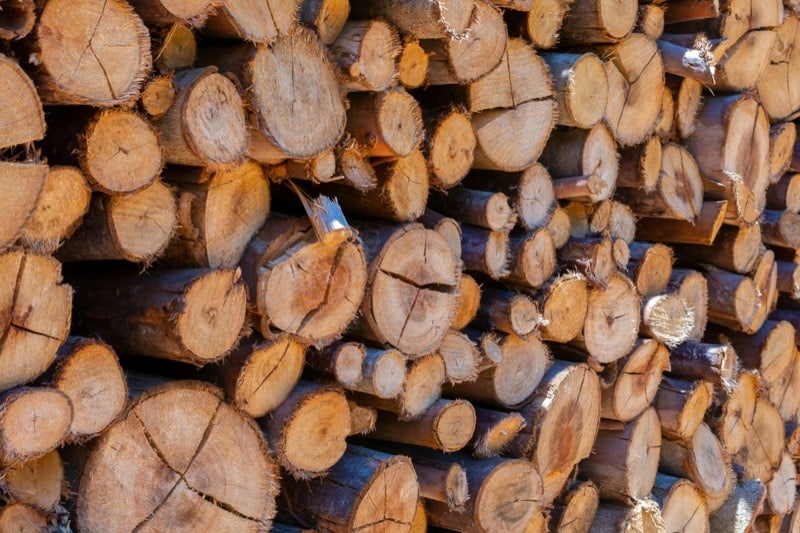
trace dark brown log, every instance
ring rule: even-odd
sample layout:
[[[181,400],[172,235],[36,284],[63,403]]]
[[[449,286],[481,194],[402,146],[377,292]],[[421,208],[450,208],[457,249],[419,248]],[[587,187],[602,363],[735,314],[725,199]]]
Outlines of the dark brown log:
[[[789,248],[796,248],[800,247],[800,215],[791,211],[784,211],[764,210],[761,215],[759,222],[761,229],[762,241],[766,244],[774,246]]]
[[[713,386],[709,382],[680,380],[673,378],[664,378],[660,386],[653,405],[658,413],[662,432],[667,438],[685,441],[691,439],[699,426],[713,399]]]
[[[800,174],[792,172],[788,172],[771,184],[767,190],[766,203],[767,209],[780,210],[787,210],[796,213],[800,213]]]
[[[601,407],[600,412],[602,418],[628,422],[640,415],[653,401],[659,388],[663,371],[669,368],[670,354],[666,348],[651,339],[642,339],[628,355],[606,368],[601,379]],[[611,383],[606,382],[608,372],[612,377]]]
[[[592,532],[601,533],[654,533],[664,531],[664,523],[659,506],[649,498],[637,502],[631,507],[617,503],[601,502],[597,510],[592,528]]]
[[[0,464],[5,467],[33,460],[43,456],[63,443],[69,430],[74,415],[71,401],[64,392],[48,387],[19,387],[0,395]]]
[[[375,430],[370,433],[370,438],[400,443],[411,444],[449,452],[457,451],[466,446],[472,437],[476,426],[476,419],[475,410],[469,402],[464,400],[438,400],[419,418],[412,421],[400,422],[393,413],[379,412]]]
[[[494,457],[502,454],[505,449],[516,436],[526,425],[524,418],[517,412],[502,412],[476,406],[475,410],[476,418],[476,424],[471,443],[473,456],[480,458]]]
[[[740,333],[730,333],[729,338],[731,343],[734,348],[743,367],[759,370],[760,376],[770,385],[780,380],[786,373],[794,359],[795,347],[795,328],[790,322],[769,320],[753,336]]]
[[[59,452],[55,449],[38,458],[12,465],[5,469],[3,479],[0,483],[0,490],[13,501],[25,504],[47,512],[54,512],[61,500],[64,483],[64,467]]]
[[[259,43],[272,44],[279,34],[285,34],[297,21],[298,12],[301,0],[286,0],[282,1],[270,0],[263,2],[253,2],[246,0],[224,0],[220,2],[215,2],[216,6],[203,27],[203,32],[211,36],[238,39]]]
[[[719,385],[733,378],[733,371],[737,361],[736,353],[730,344],[715,344],[687,342],[672,348],[670,359],[670,368],[667,373],[675,377],[691,380],[706,380]]]
[[[486,287],[481,293],[481,302],[477,312],[476,325],[481,328],[492,329],[524,337],[536,331],[544,321],[537,304],[529,296],[508,290]]]

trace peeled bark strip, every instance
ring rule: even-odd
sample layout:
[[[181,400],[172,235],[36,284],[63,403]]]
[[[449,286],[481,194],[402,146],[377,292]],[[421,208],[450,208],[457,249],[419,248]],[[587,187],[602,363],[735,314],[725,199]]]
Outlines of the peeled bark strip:
[[[591,456],[580,463],[579,468],[580,472],[596,483],[599,489],[601,497],[627,503],[646,497],[650,492],[655,481],[661,444],[661,434],[658,417],[654,408],[649,408],[636,419],[628,423],[620,430],[610,430],[600,429]]]
[[[652,493],[653,499],[659,504],[666,529],[670,532],[686,532],[709,533],[709,513],[704,496],[691,481],[662,474],[657,474]]]
[[[438,400],[425,413],[422,417],[412,421],[402,422],[392,413],[379,412],[375,430],[370,433],[370,438],[417,445],[449,452],[457,451],[467,445],[473,434],[476,425],[475,410],[469,402],[464,400]]]
[[[784,211],[764,210],[761,215],[759,222],[763,242],[769,245],[788,248],[796,248],[800,247],[800,215],[789,211]]]
[[[186,68],[191,68],[197,57],[197,43],[195,35],[191,28],[183,23],[177,22],[166,28],[158,28],[151,30],[154,37],[154,62],[157,69],[168,76],[166,79],[171,79],[171,71]],[[142,96],[143,103],[149,86],[152,80],[145,85]]]
[[[371,17],[384,17],[402,32],[415,35],[421,39],[432,39],[447,38],[458,39],[464,37],[475,16],[473,0],[439,0],[420,2],[409,0],[379,0],[373,1],[353,0],[353,9],[356,14]]]
[[[742,466],[747,477],[751,479],[758,479],[765,483],[772,479],[774,471],[779,467],[785,443],[785,438],[783,421],[779,412],[768,400],[757,397],[752,419],[746,428],[743,444],[734,457],[736,463]]]
[[[589,296],[587,280],[583,275],[576,273],[570,273],[556,277],[546,284],[537,294],[536,298],[545,322],[541,326],[539,334],[540,338],[548,341],[565,343],[570,341],[580,334],[587,315]]]
[[[595,484],[590,481],[573,483],[556,501],[550,515],[548,531],[554,532],[559,531],[566,533],[590,533],[599,504],[599,492]]]
[[[430,178],[432,186],[439,189],[446,190],[455,186],[468,174],[474,159],[474,150],[477,142],[470,120],[470,115],[462,109],[453,108],[431,120],[426,120],[426,133],[425,150],[431,174]]]
[[[695,483],[698,489],[706,496],[709,510],[713,512],[719,509],[732,492],[733,488],[733,473],[730,456],[725,452],[720,443],[709,427],[702,423],[687,442],[662,440],[661,457],[659,467],[661,471],[679,477],[686,477]]]
[[[659,506],[649,498],[637,502],[631,507],[609,502],[603,502],[599,505],[591,531],[598,533],[656,533],[665,531],[663,518]]]
[[[290,335],[284,334],[272,339],[261,341],[255,337],[244,339],[226,359],[225,363],[219,371],[223,388],[235,406],[254,418],[262,417],[275,410],[287,397],[300,379],[306,357],[306,348]]]
[[[792,122],[782,122],[772,126],[770,130],[769,180],[771,185],[777,183],[788,170],[791,164],[793,148],[797,138],[797,130],[796,125]]]
[[[692,222],[643,217],[636,222],[636,238],[640,240],[671,243],[701,244],[708,245],[712,244],[726,217],[726,211],[730,202],[726,201],[704,201],[697,218]]]
[[[796,53],[794,44],[798,41],[797,32],[800,21],[796,14],[784,18],[782,23],[776,29],[777,38],[771,50],[769,61],[764,70],[758,84],[759,99],[772,121],[791,120],[800,108],[800,94],[796,89],[798,82],[798,73],[800,69],[800,54]]]
[[[414,89],[423,86],[427,81],[430,58],[418,41],[412,37],[406,36],[405,43],[402,48],[398,61],[397,68],[397,75],[399,83],[408,89]]]
[[[3,369],[0,379],[0,392],[31,381],[43,373],[55,359],[57,350],[66,338],[69,330],[72,306],[72,292],[70,287],[62,282],[60,263],[51,257],[29,254],[16,249],[0,255],[0,313],[2,317],[0,343],[0,365]]]
[[[541,163],[546,167],[554,179],[555,194],[558,199],[576,198],[587,199],[596,203],[610,198],[616,186],[617,172],[617,154],[615,141],[608,127],[601,123],[588,130],[580,129],[558,129],[549,138],[540,159]]]
[[[73,415],[72,403],[65,393],[49,387],[20,387],[0,395],[0,464],[5,467],[33,460],[43,456],[63,443],[69,429]],[[42,420],[48,421],[43,425]]]
[[[242,256],[241,265],[250,298],[251,310],[257,317],[257,327],[265,337],[272,336],[274,329],[294,334],[302,341],[321,346],[328,344],[340,336],[354,317],[362,300],[367,276],[364,252],[353,240],[321,239],[315,233],[312,222],[307,217],[297,218],[272,217],[250,241]]]
[[[151,66],[151,58],[149,34],[141,20],[126,2],[119,0],[104,1],[96,0],[55,0],[47,3],[41,13],[35,33],[37,51],[34,60],[38,68],[36,80],[39,94],[45,104],[74,104],[106,107],[132,103],[139,95],[141,85]],[[90,58],[86,56],[86,50],[91,50]]]
[[[679,245],[675,247],[677,254],[683,263],[708,263],[722,269],[744,274],[753,270],[758,259],[762,240],[762,226],[758,224],[740,226],[739,227],[725,226],[721,228],[712,246],[688,245]]]
[[[0,147],[7,147],[19,144],[26,144],[44,137],[46,128],[41,101],[33,83],[26,73],[22,70],[17,62],[0,53],[0,77],[3,81],[0,87],[0,99],[3,103],[0,109]],[[33,0],[11,0],[3,3],[2,17],[10,11],[14,15],[17,4],[23,11],[30,8],[30,14],[33,18]],[[0,37],[4,33],[2,20],[0,18]]]
[[[537,304],[533,299],[526,295],[511,291],[486,287],[481,294],[481,304],[478,309],[477,320],[478,327],[490,330],[496,330],[524,337],[535,332],[544,321]]]
[[[385,157],[408,156],[419,146],[423,135],[423,126],[421,110],[415,98],[403,89],[389,89],[380,93],[359,93],[350,95],[350,106],[347,112],[347,132],[366,149],[370,157]]]
[[[574,364],[556,361],[547,372],[532,399],[521,411],[527,423],[526,427],[511,444],[509,455],[528,457],[542,476],[544,487],[543,504],[551,503],[562,489],[575,465],[590,455],[598,430],[600,418],[600,386],[596,374],[585,364]],[[564,435],[571,435],[569,439],[563,439]]]
[[[665,292],[669,284],[674,259],[672,249],[666,245],[635,242],[629,246],[631,258],[628,265],[627,270],[636,286],[638,293],[644,297],[654,296]]]
[[[222,392],[209,385],[193,381],[178,381],[155,387],[139,395],[125,416],[102,435],[91,453],[78,489],[76,518],[81,530],[110,531],[116,529],[190,530],[201,527],[238,531],[268,529],[275,512],[275,502],[278,491],[278,472],[259,428],[247,417],[224,402]],[[119,505],[119,497],[124,498],[126,505]],[[225,464],[225,470],[219,470],[219,464]],[[142,479],[153,480],[144,485]]]
[[[170,359],[200,366],[219,359],[225,355],[236,345],[244,325],[246,305],[246,289],[238,270],[221,269],[163,270],[146,275],[138,275],[135,269],[106,272],[102,274],[93,272],[77,273],[69,279],[75,284],[76,331],[105,339],[122,353]]]
[[[170,110],[156,122],[165,158],[168,163],[194,166],[215,167],[237,163],[243,159],[247,146],[247,130],[244,104],[234,83],[211,66],[204,69],[191,69],[177,72],[173,78],[176,95]]]
[[[47,165],[39,163],[0,162],[0,208],[4,214],[3,221],[0,225],[0,249],[5,249],[20,237],[24,230],[25,226],[31,219],[41,198],[43,189],[49,170]]]
[[[624,274],[616,273],[610,276],[607,287],[596,287],[590,290],[586,317],[583,330],[582,341],[588,353],[599,362],[604,363],[615,361],[631,351],[638,335],[641,314],[639,298],[633,283]]]
[[[327,46],[332,45],[345,25],[350,14],[351,5],[349,0],[302,0],[299,14],[301,22],[315,29],[321,40]]]
[[[547,346],[534,336],[524,339],[515,335],[505,335],[497,338],[494,343],[501,356],[500,360],[478,374],[474,381],[445,385],[445,391],[449,396],[468,399],[485,405],[513,409],[521,405],[532,395],[550,366],[551,358]]]
[[[239,39],[257,43],[271,44],[277,39],[279,34],[289,33],[290,29],[297,21],[301,0],[268,0],[264,2],[256,2],[252,0],[223,0],[217,4],[202,28],[203,33],[212,36],[233,39]]]
[[[517,285],[530,288],[536,288],[542,286],[555,272],[557,265],[556,249],[550,234],[546,229],[540,229],[529,233],[518,236],[511,236],[509,240],[510,258],[510,273],[504,277],[504,281]]]
[[[473,341],[464,333],[451,329],[445,336],[436,352],[444,359],[445,365],[447,382],[456,383],[474,380],[478,373],[486,363],[484,356]]]
[[[715,344],[691,342],[687,342],[673,348],[671,352],[669,374],[675,377],[692,380],[703,380],[712,382],[716,384],[721,384],[733,378],[733,370],[737,360],[736,352],[730,344]]]
[[[628,35],[633,29],[636,22],[638,5],[636,1],[630,0],[578,0],[570,6],[561,34],[561,38],[565,43],[587,45],[616,42]]]
[[[632,34],[612,48],[612,59],[605,65],[609,84],[609,96],[605,112],[605,119],[617,141],[625,147],[643,142],[655,126],[661,107],[660,97],[664,81],[664,72],[661,57],[655,42],[641,34]],[[634,21],[635,19],[636,3],[627,1],[633,5]],[[570,12],[575,12],[575,5]],[[601,2],[605,0],[595,0]]]
[[[49,168],[42,189],[30,218],[21,230],[20,238],[27,247],[47,252],[53,252],[65,238],[70,237],[80,224],[82,218],[88,211],[91,198],[91,192],[84,175],[78,168],[67,166],[55,166]],[[14,188],[25,190],[17,180]]]
[[[347,21],[336,40],[330,47],[334,62],[338,64],[344,75],[343,86],[346,91],[373,91],[378,92],[387,89],[394,79],[396,74],[395,62],[401,51],[399,38],[395,29],[389,24],[381,20],[368,20],[364,21]]]
[[[756,519],[764,508],[766,493],[766,488],[760,481],[743,479],[734,484],[734,489],[731,495],[721,507],[710,515],[710,523],[711,531],[728,531],[740,533],[754,530]]]
[[[3,480],[0,484],[0,491],[9,496],[11,500],[35,507],[44,511],[51,512],[55,511],[61,499],[64,482],[64,467],[58,451],[54,449],[39,458],[12,465],[5,470]]]
[[[476,406],[475,410],[476,418],[476,426],[471,442],[473,456],[479,458],[487,458],[501,455],[509,444],[526,425],[524,418],[518,412],[510,412],[496,411]]]
[[[270,186],[260,166],[251,161],[225,169],[189,171],[184,169],[177,169],[165,175],[176,187],[179,225],[176,232],[165,252],[165,261],[173,267],[233,267],[238,263],[249,240],[264,223],[269,213],[271,199]]]
[[[349,407],[343,392],[338,388],[301,381],[278,408],[263,423],[267,439],[277,456],[277,462],[296,479],[306,479],[324,475],[345,453],[347,446],[345,439],[350,433]]]
[[[551,53],[542,55],[552,73],[558,109],[558,125],[584,128],[589,129],[602,119],[608,97],[609,87],[604,65],[598,57],[592,53],[580,54]]]
[[[657,411],[661,426],[662,433],[668,438],[685,441],[691,439],[699,426],[702,422],[705,414],[713,400],[713,387],[710,383],[699,381],[687,381],[666,377],[660,384],[653,404]]]
[[[389,343],[410,356],[417,356],[434,351],[448,330],[456,309],[460,269],[446,241],[439,234],[420,225],[386,226],[371,222],[369,226],[360,225],[359,230],[369,264],[368,268],[367,291],[362,306],[362,316],[359,322],[358,332],[380,341]]]
[[[465,269],[485,274],[494,279],[499,279],[509,274],[509,262],[510,258],[509,241],[509,236],[507,232],[496,232],[468,225],[462,226],[462,258]]]
[[[79,139],[80,143],[80,164],[94,189],[107,194],[125,194],[139,191],[154,182],[163,167],[164,158],[156,131],[145,119],[133,112],[116,108],[103,111],[94,116]]]
[[[782,321],[768,320],[753,336],[739,333],[732,333],[729,337],[743,367],[759,370],[760,375],[769,386],[783,378],[793,361],[795,350],[795,328],[789,321]]]
[[[601,417],[626,422],[630,421],[641,414],[646,408],[652,404],[658,390],[662,377],[663,370],[670,364],[670,354],[668,350],[657,342],[651,339],[644,339],[623,359],[616,363],[617,370],[612,384],[607,385],[601,381]]]
[[[106,197],[98,195],[94,197],[90,209],[83,222],[73,235],[58,251],[58,257],[63,261],[107,260],[120,259],[132,262],[149,264],[165,250],[178,220],[175,199],[170,189],[161,182],[157,181],[140,191],[131,195]]]

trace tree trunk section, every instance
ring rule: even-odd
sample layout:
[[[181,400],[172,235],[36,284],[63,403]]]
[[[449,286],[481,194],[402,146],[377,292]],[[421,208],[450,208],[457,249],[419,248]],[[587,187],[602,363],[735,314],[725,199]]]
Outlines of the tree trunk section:
[[[476,418],[476,425],[471,443],[473,456],[477,458],[484,458],[495,457],[502,454],[506,448],[517,435],[525,427],[526,423],[522,415],[517,412],[511,412],[497,411],[476,406],[475,410]]]
[[[670,369],[666,372],[675,377],[690,380],[704,380],[720,385],[734,377],[734,367],[738,360],[737,353],[730,344],[722,344],[700,343],[690,341],[679,345],[672,349],[670,359]]]
[[[0,99],[3,103],[0,112],[0,147],[8,147],[20,144],[25,144],[44,138],[46,126],[40,98],[32,81],[15,60],[0,53],[0,70],[4,83],[0,93]],[[33,0],[14,0],[10,2],[4,2],[2,16],[13,19],[22,12],[30,11],[31,22],[33,26]],[[0,18],[0,37],[7,31],[3,18]]]
[[[396,60],[401,51],[399,38],[393,26],[381,20],[368,20],[364,21],[347,21],[334,43],[329,46],[334,62],[338,65],[343,76],[342,87],[347,91],[368,91],[379,92],[388,88],[396,76]]]
[[[629,246],[631,259],[628,264],[627,270],[630,274],[639,294],[644,297],[654,296],[666,292],[672,271],[672,264],[674,260],[672,249],[666,245],[636,242]]]
[[[370,438],[414,445],[441,450],[445,452],[455,452],[465,447],[472,437],[476,426],[476,419],[475,410],[469,402],[464,400],[438,400],[418,419],[411,421],[399,421],[393,413],[379,412],[375,430],[369,434]]]
[[[418,103],[414,97],[402,89],[389,89],[380,93],[358,93],[350,95],[350,106],[347,112],[347,132],[360,144],[365,147],[370,157],[387,157],[408,156],[418,148],[423,136],[423,128],[422,113]]]
[[[7,467],[37,459],[52,451],[63,443],[69,430],[73,416],[73,409],[70,399],[62,392],[50,387],[19,387],[0,395],[0,465]]]
[[[659,416],[662,434],[666,437],[674,440],[687,441],[692,438],[703,420],[705,414],[713,400],[713,387],[709,382],[695,381],[688,381],[667,377],[661,382],[653,404]]]
[[[617,369],[613,381],[610,385],[605,385],[601,380],[601,417],[625,422],[629,422],[642,413],[653,401],[656,396],[664,369],[669,366],[670,358],[669,351],[652,339],[645,339],[640,341],[630,354],[615,363]]]
[[[553,76],[556,99],[558,106],[558,125],[577,127],[587,129],[592,127],[602,119],[608,96],[609,88],[604,64],[597,56],[591,53],[581,54],[551,53],[542,54]]]
[[[19,502],[47,512],[54,512],[60,502],[64,485],[64,468],[59,452],[55,449],[38,458],[9,466],[4,473],[4,478],[0,486],[3,493],[8,495],[11,501]]]
[[[349,0],[305,0],[301,2],[300,13],[300,21],[314,29],[320,37],[321,40],[327,47],[333,44],[345,25],[350,14],[351,5]]]
[[[434,118],[426,120],[425,151],[431,175],[430,180],[433,187],[438,189],[445,190],[452,188],[462,181],[469,171],[474,160],[474,151],[477,143],[470,120],[470,115],[462,109],[456,108],[450,109]]]
[[[666,528],[670,532],[687,533],[691,532],[702,533],[709,533],[709,514],[705,498],[690,480],[677,478],[664,474],[657,474],[652,493],[653,499],[659,504]]]
[[[636,23],[638,6],[636,1],[629,0],[578,0],[570,6],[561,34],[561,39],[568,44],[590,45],[595,44],[616,42],[628,35],[633,29]]]

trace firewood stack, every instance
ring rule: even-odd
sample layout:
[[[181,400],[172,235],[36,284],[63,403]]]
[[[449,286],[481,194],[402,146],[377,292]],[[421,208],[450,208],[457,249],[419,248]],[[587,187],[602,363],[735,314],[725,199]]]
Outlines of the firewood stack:
[[[787,0],[207,0],[0,0],[0,248],[0,531],[424,531],[428,526],[459,531],[800,531],[800,505],[796,498],[800,447],[800,148],[793,119],[800,114],[799,3]]]

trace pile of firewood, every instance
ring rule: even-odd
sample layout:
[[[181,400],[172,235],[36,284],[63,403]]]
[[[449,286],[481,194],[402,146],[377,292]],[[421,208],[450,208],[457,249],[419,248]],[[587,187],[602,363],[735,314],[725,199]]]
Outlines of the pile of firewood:
[[[797,489],[800,434],[800,148],[793,119],[800,111],[800,4],[794,0],[0,0],[0,531],[424,531],[427,527],[484,532],[800,531]]]

